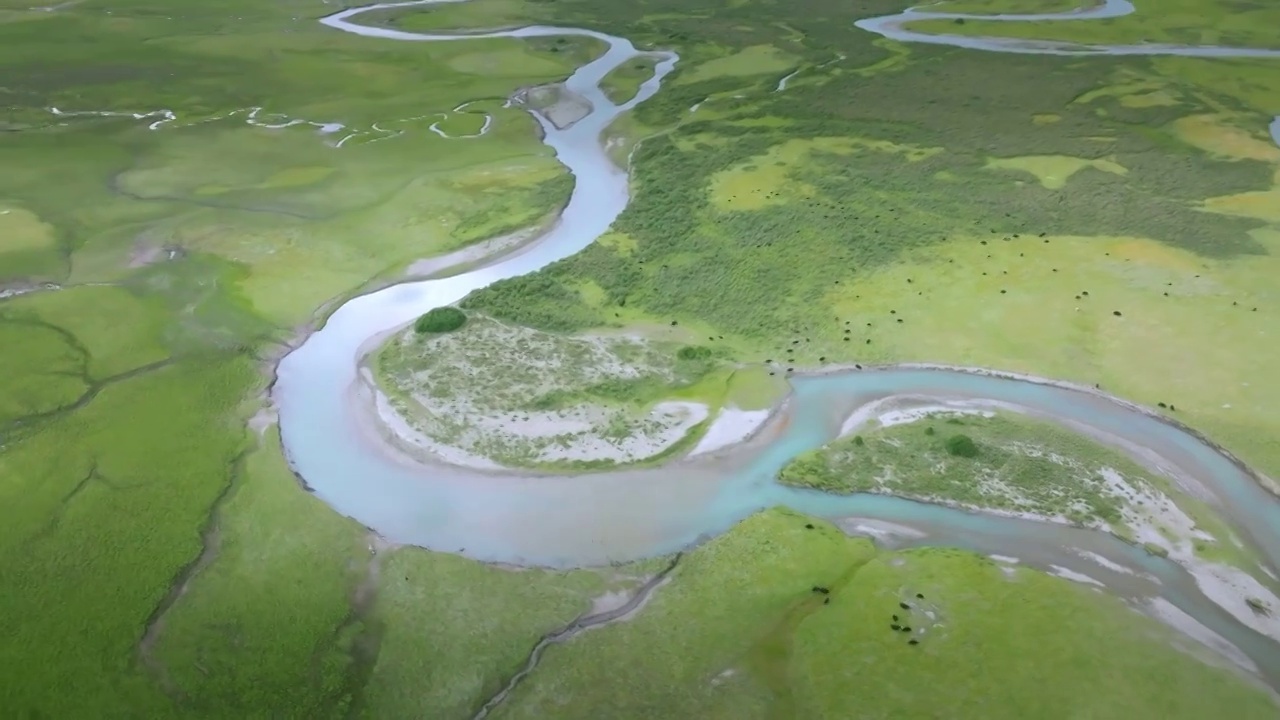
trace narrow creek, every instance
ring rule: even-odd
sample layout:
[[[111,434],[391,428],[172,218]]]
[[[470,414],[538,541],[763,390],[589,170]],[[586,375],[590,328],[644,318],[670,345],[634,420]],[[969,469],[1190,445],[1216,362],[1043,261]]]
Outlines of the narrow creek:
[[[431,308],[453,303],[496,280],[528,273],[581,250],[604,233],[628,202],[627,175],[610,161],[600,142],[601,133],[616,117],[654,95],[680,58],[664,51],[653,75],[627,103],[615,104],[600,90],[600,81],[612,69],[641,53],[628,40],[585,29],[538,26],[466,35],[422,34],[355,24],[352,19],[367,11],[429,4],[446,0],[420,0],[347,9],[320,20],[330,28],[375,39],[426,42],[506,37],[587,36],[606,42],[608,51],[575,71],[564,85],[590,102],[593,112],[562,131],[535,113],[546,143],[577,180],[560,220],[543,237],[493,264],[445,279],[402,284],[346,301],[313,336],[281,360],[274,392],[285,450],[291,465],[321,499],[391,540],[490,561],[559,568],[638,559],[673,552],[724,531],[756,510],[781,504],[825,518],[867,518],[905,525],[924,534],[906,543],[957,546],[985,553],[1014,555],[1032,566],[1064,568],[1099,580],[1111,592],[1136,602],[1160,596],[1225,638],[1251,658],[1269,684],[1280,689],[1280,646],[1214,602],[1185,568],[1100,532],[961,511],[884,496],[836,496],[781,487],[774,478],[788,460],[835,437],[845,416],[870,402],[887,397],[913,396],[1000,401],[1072,427],[1115,439],[1122,449],[1142,448],[1209,489],[1224,515],[1272,567],[1280,566],[1280,504],[1240,465],[1199,438],[1126,403],[1088,392],[1020,379],[933,368],[900,368],[869,372],[843,372],[794,379],[793,396],[779,416],[751,441],[714,455],[678,461],[660,469],[633,469],[566,477],[484,473],[455,466],[412,466],[382,452],[355,420],[357,360],[370,341],[409,322]],[[1003,52],[1066,54],[1157,54],[1236,57],[1280,57],[1280,51],[1180,46],[1085,46],[1017,40],[922,35],[901,29],[911,20],[971,16],[912,11],[857,22],[857,27],[897,40]],[[1125,0],[1110,0],[1098,8],[1077,13],[989,16],[984,19],[1043,20],[1119,17],[1134,10]],[[1119,570],[1090,561],[1085,552],[1105,559]],[[1280,136],[1280,118],[1270,130]]]

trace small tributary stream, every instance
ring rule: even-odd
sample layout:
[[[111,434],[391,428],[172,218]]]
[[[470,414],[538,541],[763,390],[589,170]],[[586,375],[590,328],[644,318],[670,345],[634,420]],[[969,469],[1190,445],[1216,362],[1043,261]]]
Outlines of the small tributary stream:
[[[1210,489],[1223,514],[1273,567],[1280,566],[1280,505],[1246,470],[1198,438],[1125,403],[1077,390],[1018,379],[938,369],[909,368],[837,373],[795,379],[788,406],[754,439],[726,452],[676,462],[661,469],[634,469],[578,476],[489,474],[446,465],[425,468],[390,457],[364,435],[352,415],[359,356],[372,340],[406,324],[429,309],[451,303],[498,280],[528,273],[581,250],[605,232],[628,202],[627,175],[610,161],[601,144],[601,133],[616,117],[654,95],[679,58],[664,52],[652,76],[629,102],[615,105],[599,88],[606,73],[641,53],[628,40],[589,30],[540,26],[465,35],[421,34],[355,24],[352,20],[366,11],[431,4],[442,0],[421,0],[346,9],[320,21],[333,29],[382,40],[436,42],[502,37],[587,36],[608,43],[607,52],[574,72],[564,85],[591,103],[592,113],[563,130],[536,114],[546,143],[577,180],[571,198],[557,224],[537,241],[490,265],[448,278],[402,284],[348,300],[309,338],[280,362],[274,392],[285,450],[293,467],[317,496],[393,541],[499,562],[566,567],[638,559],[674,551],[721,532],[760,508],[782,505],[827,518],[861,517],[903,524],[926,534],[907,543],[956,546],[990,554],[1014,555],[1038,567],[1058,566],[1099,579],[1114,593],[1136,599],[1161,596],[1250,655],[1272,686],[1280,688],[1280,646],[1246,626],[1208,598],[1182,567],[1100,532],[966,512],[884,496],[837,496],[782,487],[774,479],[790,459],[835,437],[844,418],[866,403],[895,395],[1000,401],[1077,428],[1090,428],[1127,446],[1144,448]],[[901,29],[905,21],[979,16],[909,12],[857,22],[858,27],[893,39],[1003,52],[1279,57],[1280,51],[1151,45],[1106,47],[1005,39],[922,35]],[[1118,17],[1134,10],[1126,0],[1110,0],[1094,10],[1041,16],[1010,15],[981,18],[1015,20]],[[1107,569],[1081,554],[1093,553],[1136,573]],[[1271,131],[1280,136],[1280,118]]]

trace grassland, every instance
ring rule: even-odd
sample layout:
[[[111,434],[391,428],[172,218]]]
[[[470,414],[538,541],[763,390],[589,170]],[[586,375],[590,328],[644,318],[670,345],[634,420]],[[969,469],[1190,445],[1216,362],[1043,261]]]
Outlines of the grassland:
[[[1188,655],[1170,651],[1170,632],[1133,613],[1118,600],[1033,570],[1004,571],[992,561],[957,550],[877,551],[868,541],[849,539],[834,527],[780,510],[752,516],[727,534],[688,554],[639,616],[548,649],[537,672],[511,696],[495,717],[704,717],[708,718],[944,716],[951,717],[1128,717],[1135,713],[1194,718],[1227,710],[1240,717],[1271,717],[1274,705],[1227,671],[1205,667]],[[890,624],[908,625],[909,632],[894,631]]]
[[[1280,455],[1269,438],[1280,430],[1280,387],[1266,369],[1269,319],[1280,307],[1270,284],[1279,235],[1271,211],[1277,165],[1265,128],[1273,115],[1280,65],[1256,61],[1021,57],[1013,68],[999,55],[912,45],[904,61],[881,45],[845,44],[850,57],[827,66],[833,47],[816,21],[804,24],[805,46],[773,41],[812,66],[782,93],[773,76],[727,75],[687,83],[697,66],[734,53],[693,51],[670,87],[637,110],[636,118],[655,132],[634,156],[633,200],[615,226],[613,238],[525,280],[498,284],[467,299],[467,305],[517,323],[561,331],[676,321],[712,336],[739,361],[785,360],[797,369],[835,362],[934,361],[1002,368],[1094,384],[1147,405],[1173,404],[1179,417],[1269,473],[1280,474]],[[604,290],[587,297],[561,293],[585,282]],[[761,44],[750,37],[736,40],[741,50]],[[978,80],[994,73],[1003,79],[997,87]]]
[[[960,23],[950,20],[925,20],[907,24],[906,29],[933,34],[956,34],[1068,41],[1086,44],[1120,44],[1161,43],[1270,48],[1280,47],[1280,41],[1266,29],[1280,22],[1280,11],[1264,3],[1236,2],[1229,0],[1133,0],[1137,12],[1124,17],[1109,19],[1032,22],[1028,23],[996,21],[970,20]],[[1014,5],[1010,5],[1002,11],[1031,13],[1069,9],[1056,6],[1044,11],[1033,4]],[[939,10],[946,12],[972,12],[972,8],[957,10],[949,4]],[[1083,0],[1072,7],[1089,6],[1089,0]]]
[[[333,33],[313,21],[333,8],[316,2],[86,2],[48,12],[0,1],[0,60],[7,69],[0,107],[0,292],[52,281],[64,289],[0,299],[0,578],[0,706],[15,717],[419,716],[425,706],[464,718],[519,665],[532,640],[574,618],[616,577],[516,573],[407,549],[384,548],[296,485],[270,429],[260,438],[245,422],[261,410],[271,357],[326,304],[411,263],[544,218],[567,199],[569,182],[522,111],[497,107],[515,88],[556,82],[600,48],[571,41],[402,44]],[[533,277],[505,283],[466,302],[512,321],[555,332],[649,328],[680,345],[715,336],[717,350],[742,361],[791,357],[796,368],[843,359],[965,361],[1095,383],[1141,402],[1174,401],[1180,418],[1273,473],[1280,469],[1268,318],[1280,309],[1272,281],[1279,234],[1254,194],[1275,188],[1275,162],[1238,148],[1276,113],[1280,75],[1267,63],[1189,60],[1019,60],[879,42],[849,29],[856,16],[897,12],[903,2],[706,5],[673,0],[622,3],[480,1],[385,17],[406,27],[477,27],[541,21],[598,28],[682,54],[671,84],[615,129],[627,150],[640,137],[633,202],[609,241]],[[1011,584],[980,559],[937,553],[873,554],[868,546],[770,514],[700,551],[632,624],[597,630],[553,652],[510,709],[547,708],[574,692],[565,718],[611,707],[765,712],[775,700],[846,716],[850,697],[901,714],[947,713],[982,695],[1041,716],[1062,696],[1098,717],[1144,702],[1166,714],[1272,716],[1218,671],[1198,669],[1116,603],[1029,571]],[[832,584],[860,562],[868,593],[839,592],[832,604],[889,602],[904,582],[949,600],[964,623],[911,649],[896,635],[866,639],[873,665],[832,665],[834,639],[860,642],[872,615],[784,615],[818,581]],[[1117,162],[1126,177],[1083,169],[1056,190],[987,163],[1045,155]],[[482,139],[441,139],[429,124],[472,100],[493,122]],[[742,371],[717,377],[724,391],[758,407],[776,395],[775,377]],[[713,176],[744,197],[758,186],[811,193],[752,209],[712,201]],[[739,691],[717,706],[710,679],[747,658],[767,681],[714,686]],[[989,683],[960,670],[1007,667],[1009,682]],[[1089,92],[1131,84],[1137,72],[1146,86],[1074,103]],[[619,668],[635,671],[634,696],[614,692]],[[766,633],[784,619],[796,632],[788,665],[784,633]],[[48,108],[125,114],[55,117]],[[775,94],[779,77],[802,65],[808,69]],[[1178,120],[1212,115],[1208,130]]]
[[[90,1],[47,12],[6,3],[0,13],[0,60],[11,70],[0,106],[0,324],[0,493],[5,509],[0,540],[1,671],[0,706],[15,717],[327,717],[360,706],[365,681],[397,670],[393,655],[375,663],[380,620],[370,596],[372,564],[363,530],[300,491],[271,432],[259,443],[245,423],[259,408],[279,341],[310,320],[323,304],[422,258],[540,220],[565,202],[572,183],[542,144],[527,113],[497,106],[517,87],[560,80],[597,48],[569,43],[486,42],[411,46],[359,39],[323,29],[313,19],[330,9],[312,2],[168,4],[127,0],[106,7]],[[449,141],[428,130],[437,117],[473,100],[493,121],[484,138]],[[425,560],[400,575],[429,588],[440,575]],[[523,637],[509,618],[511,643],[546,632],[535,613]],[[522,658],[514,655],[475,676],[497,678]],[[63,289],[10,296],[47,281]]]

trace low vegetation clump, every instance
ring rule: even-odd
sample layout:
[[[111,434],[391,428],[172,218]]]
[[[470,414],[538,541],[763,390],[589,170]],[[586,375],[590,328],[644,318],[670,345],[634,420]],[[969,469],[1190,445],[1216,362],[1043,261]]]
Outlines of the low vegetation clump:
[[[418,318],[414,324],[414,330],[419,334],[445,333],[459,329],[466,323],[467,317],[464,312],[454,307],[446,306],[432,309]]]
[[[975,442],[969,436],[961,434],[957,434],[947,438],[945,445],[946,451],[953,456],[967,458],[972,458],[978,456],[978,448]],[[932,435],[932,428],[926,428],[926,435]]]

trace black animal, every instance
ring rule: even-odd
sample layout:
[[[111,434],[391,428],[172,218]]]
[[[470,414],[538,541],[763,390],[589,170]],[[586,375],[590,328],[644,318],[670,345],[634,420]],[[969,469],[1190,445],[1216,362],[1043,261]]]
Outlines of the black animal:
[[[824,594],[824,595],[830,593],[829,588],[818,586],[812,586],[812,592]]]
[[[911,632],[911,627],[909,626],[902,626],[901,628],[901,632],[907,633]]]
[[[910,609],[910,605],[904,602],[899,602],[900,608],[901,608],[905,610],[909,610]]]
[[[805,527],[807,529],[814,529],[814,525],[810,523],[811,524],[806,524]]]
[[[922,593],[916,593],[916,597],[919,599],[924,599],[924,597]]]
[[[895,623],[891,624],[890,623],[890,628],[895,631],[901,630],[900,629],[900,625]]]
[[[893,615],[892,616],[892,620],[896,622],[897,621],[899,620],[899,616],[895,614]]]
[[[827,606],[830,602],[830,598],[828,597],[826,598],[824,598],[823,604]]]
[[[918,645],[919,641],[915,639],[910,639],[908,642],[909,645]]]

